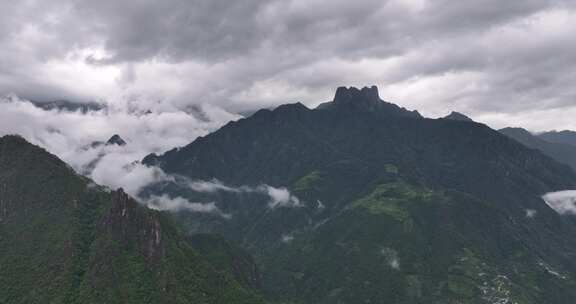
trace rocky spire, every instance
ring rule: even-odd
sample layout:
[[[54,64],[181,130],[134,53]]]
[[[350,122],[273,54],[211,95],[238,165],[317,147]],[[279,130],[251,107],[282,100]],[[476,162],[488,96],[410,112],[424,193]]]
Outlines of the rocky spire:
[[[126,145],[126,143],[118,134],[114,134],[106,143],[106,145],[115,145],[122,146]]]
[[[347,87],[339,87],[336,92],[333,102],[338,103],[347,103],[351,102],[360,103],[376,103],[381,101],[379,96],[378,89],[375,85],[371,87],[363,87],[361,90],[355,87],[345,88]]]
[[[375,85],[370,87],[364,87],[361,89],[354,87],[339,87],[336,91],[333,101],[322,104],[318,106],[318,109],[335,110],[360,113],[373,113],[384,116],[397,116],[419,118],[423,117],[416,111],[410,111],[391,103],[383,101],[379,96],[378,88]]]

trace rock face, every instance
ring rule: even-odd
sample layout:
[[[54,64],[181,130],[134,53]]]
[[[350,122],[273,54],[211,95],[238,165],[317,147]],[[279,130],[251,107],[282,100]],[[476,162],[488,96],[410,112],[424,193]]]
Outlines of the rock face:
[[[149,262],[153,261],[157,262],[165,258],[166,249],[163,240],[162,228],[159,217],[153,212],[149,212],[143,208],[120,189],[112,193],[112,205],[109,211],[102,219],[98,228],[103,232],[116,238],[119,244],[126,246],[130,244],[136,244],[140,252],[145,258]]]
[[[205,181],[217,179],[231,190],[208,193],[173,184],[161,184],[148,190],[196,200],[215,201],[222,211],[232,216],[227,220],[195,214],[178,217],[178,221],[192,231],[220,233],[234,242],[243,245],[261,267],[263,288],[272,301],[300,303],[541,303],[570,304],[576,296],[576,226],[573,218],[559,215],[542,200],[541,195],[548,192],[576,188],[576,174],[566,166],[481,124],[414,117],[410,112],[377,100],[375,88],[359,89],[341,88],[333,101],[312,110],[298,104],[280,106],[274,110],[260,110],[250,117],[232,123],[179,149],[147,157],[143,163],[160,166],[167,173]],[[286,188],[285,197],[298,197],[301,206],[270,208],[270,196],[241,191],[262,184]]]
[[[382,102],[379,96],[378,89],[375,85],[371,87],[365,87],[360,90],[354,87],[347,88],[345,87],[341,87],[337,88],[335,96],[333,102],[337,104],[343,104],[355,102],[358,103],[362,103],[366,105]]]
[[[244,287],[234,279],[233,275],[225,270],[216,270],[209,260],[193,249],[164,215],[141,206],[121,190],[110,192],[87,179],[79,176],[56,157],[16,136],[0,137],[0,286],[0,302],[9,304],[18,303],[262,303],[252,290]],[[212,252],[220,257],[224,253]]]
[[[125,146],[126,144],[126,143],[120,136],[116,134],[117,135],[113,135],[106,143],[106,145],[112,145]]]
[[[318,109],[347,111],[354,112],[365,112],[373,113],[378,115],[387,116],[410,117],[415,118],[423,118],[417,111],[410,111],[391,103],[388,103],[380,99],[377,86],[373,86],[360,89],[353,87],[339,87],[332,102],[324,103],[318,106]]]

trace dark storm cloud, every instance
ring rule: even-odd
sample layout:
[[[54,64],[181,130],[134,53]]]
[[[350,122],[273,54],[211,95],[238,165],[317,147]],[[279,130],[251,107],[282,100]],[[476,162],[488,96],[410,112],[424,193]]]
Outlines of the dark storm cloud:
[[[576,10],[571,1],[551,0],[387,0],[332,1],[310,0],[257,0],[235,1],[216,0],[114,1],[55,0],[51,1],[1,1],[0,7],[7,17],[0,20],[0,91],[12,91],[34,97],[89,96],[101,93],[125,94],[169,99],[181,107],[194,103],[210,103],[236,110],[241,110],[298,100],[313,104],[329,99],[335,86],[379,84],[383,97],[410,107],[416,107],[431,115],[439,115],[454,109],[498,123],[505,116],[519,124],[532,121],[522,114],[555,109],[572,109],[576,92],[573,84],[576,80],[576,44],[571,37],[576,29]],[[561,127],[554,121],[550,121],[550,128]]]
[[[243,54],[260,43],[258,21],[254,16],[266,1],[259,0],[236,1],[218,0],[202,0],[138,1],[105,1],[80,1],[75,4],[80,17],[92,24],[94,33],[101,37],[107,50],[111,52],[110,62],[137,61],[153,58],[176,62],[190,59],[223,60],[236,54]]]

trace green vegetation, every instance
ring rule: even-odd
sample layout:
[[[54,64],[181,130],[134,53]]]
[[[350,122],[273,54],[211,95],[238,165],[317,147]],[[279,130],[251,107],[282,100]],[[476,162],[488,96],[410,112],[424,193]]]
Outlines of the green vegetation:
[[[0,287],[0,302],[8,304],[17,303],[138,303],[263,303],[254,291],[239,284],[229,272],[217,269],[194,249],[180,234],[165,215],[142,207],[121,191],[110,192],[77,175],[57,158],[17,137],[8,136],[0,139]]]
[[[409,208],[414,205],[419,204],[428,204],[441,202],[446,199],[439,195],[435,195],[432,191],[416,187],[411,186],[403,182],[398,182],[380,185],[371,193],[367,196],[352,203],[351,207],[356,208],[364,208],[373,214],[385,214],[390,216],[399,221],[407,221],[410,217],[410,213]]]
[[[304,193],[317,191],[322,180],[322,175],[319,171],[315,170],[297,180],[294,184],[293,189],[295,193],[306,194]]]
[[[388,173],[394,174],[398,174],[399,172],[399,170],[395,165],[391,164],[386,164],[385,167],[385,171]]]

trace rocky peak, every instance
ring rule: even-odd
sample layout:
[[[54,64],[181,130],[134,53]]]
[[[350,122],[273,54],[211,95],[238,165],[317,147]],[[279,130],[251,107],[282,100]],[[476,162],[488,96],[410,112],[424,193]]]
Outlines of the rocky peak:
[[[449,120],[464,121],[473,122],[473,120],[467,116],[461,113],[454,111],[453,110],[450,114],[442,118]]]
[[[364,87],[361,89],[354,87],[339,87],[336,91],[333,101],[321,104],[316,108],[321,110],[326,109],[333,109],[342,110],[348,112],[375,113],[384,116],[397,116],[417,118],[423,117],[416,111],[410,111],[394,104],[383,101],[379,96],[378,88],[375,85],[370,87]]]
[[[118,134],[114,134],[106,143],[106,145],[112,145],[125,146],[126,144],[126,143]]]
[[[375,85],[370,87],[364,87],[361,89],[354,87],[347,88],[345,87],[339,87],[336,91],[335,96],[333,100],[334,103],[348,103],[352,102],[359,103],[376,103],[381,101],[379,96],[378,89]]]

